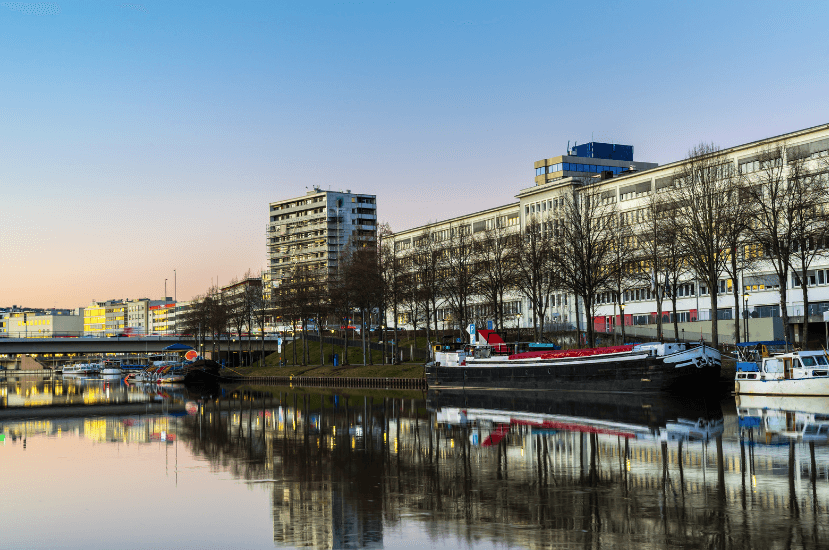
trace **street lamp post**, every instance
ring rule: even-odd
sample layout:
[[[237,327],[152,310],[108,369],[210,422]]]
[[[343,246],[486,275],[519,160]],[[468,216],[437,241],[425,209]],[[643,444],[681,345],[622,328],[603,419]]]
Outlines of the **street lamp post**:
[[[522,317],[522,313],[517,313],[516,315],[517,335],[517,343],[520,342],[520,322]]]
[[[744,316],[744,336],[746,343],[749,339],[748,324],[748,300],[750,295],[746,292],[743,296],[744,300],[744,308],[743,312]]]

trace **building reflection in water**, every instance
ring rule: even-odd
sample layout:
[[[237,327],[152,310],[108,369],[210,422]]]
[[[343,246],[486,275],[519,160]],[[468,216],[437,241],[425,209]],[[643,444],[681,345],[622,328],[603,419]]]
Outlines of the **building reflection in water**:
[[[817,547],[828,537],[825,519],[829,500],[829,403],[826,399],[744,397],[724,403],[663,397],[605,396],[535,392],[430,392],[425,400],[417,393],[398,392],[388,397],[278,389],[263,394],[228,390],[222,399],[181,389],[133,388],[102,382],[53,380],[9,380],[0,386],[4,400],[0,415],[0,434],[14,445],[38,433],[58,438],[67,432],[100,443],[177,442],[208,461],[214,471],[227,471],[246,482],[272,484],[273,541],[280,547],[381,548],[385,534],[417,530],[439,546],[448,540],[483,541],[528,548],[618,546],[744,548]],[[161,399],[168,414],[81,414],[63,417],[61,411],[76,411],[82,404],[97,411],[119,411]],[[15,419],[20,410],[44,415],[39,418]]]
[[[126,385],[118,378],[92,378],[49,376],[19,376],[0,380],[0,431],[9,441],[26,440],[29,434],[59,437],[69,433],[96,442],[145,443],[156,441],[174,442],[176,436],[177,416],[183,416],[186,401],[191,398],[183,388],[172,388],[155,385]],[[146,407],[151,403],[156,405],[154,409]]]
[[[554,398],[540,394],[506,396],[430,393],[429,399],[350,397],[279,390],[267,397],[239,393],[234,400],[209,401],[183,429],[182,439],[217,465],[246,480],[273,482],[274,541],[279,545],[327,548],[382,547],[383,532],[407,522],[423,522],[423,530],[435,536],[482,540],[530,548],[607,546],[753,548],[817,545],[826,538],[825,516],[829,489],[829,452],[825,435],[811,439],[802,435],[779,436],[769,431],[772,424],[748,420],[730,403],[727,417],[716,402],[626,397],[617,401]]]

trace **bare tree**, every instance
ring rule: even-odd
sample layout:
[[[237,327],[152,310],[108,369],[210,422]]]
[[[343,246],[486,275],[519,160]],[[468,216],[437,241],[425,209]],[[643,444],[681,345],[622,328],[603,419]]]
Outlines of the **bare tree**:
[[[384,317],[386,314],[386,310],[390,307],[393,320],[393,343],[391,354],[396,360],[397,356],[395,349],[398,344],[398,319],[403,303],[404,282],[403,259],[395,247],[394,241],[386,236],[391,233],[384,230],[377,233],[381,241],[381,271],[384,282],[385,298]],[[384,333],[383,338],[385,351],[386,337]]]
[[[275,311],[272,303],[265,298],[264,287],[260,285],[258,288],[254,286],[250,288],[247,299],[250,301],[250,315],[249,319],[258,326],[260,334],[261,352],[260,366],[265,366],[265,347],[266,327],[269,321],[273,321],[275,316]],[[259,275],[260,282],[264,280],[262,271]],[[252,332],[252,326],[249,326],[249,331]]]
[[[241,315],[244,317],[244,324],[247,329],[248,354],[249,364],[253,356],[252,341],[252,335],[254,327],[254,323],[255,307],[261,307],[265,290],[264,285],[264,281],[261,271],[257,279],[249,268],[245,274],[245,280],[250,282],[243,287],[242,297],[243,302]],[[258,280],[258,284],[250,284],[250,283]]]
[[[750,159],[740,165],[740,183],[741,191],[747,198],[746,207],[750,207],[751,219],[748,228],[751,237],[757,246],[755,253],[771,263],[776,275],[779,289],[779,302],[786,341],[792,343],[787,305],[787,293],[788,271],[792,263],[792,252],[796,242],[795,227],[795,215],[796,205],[793,194],[789,192],[788,180],[783,161],[787,148],[786,143],[765,147],[755,159]]]
[[[710,294],[712,344],[717,347],[719,341],[717,304],[718,280],[724,269],[730,243],[731,227],[734,223],[732,202],[737,201],[737,181],[733,163],[715,145],[701,143],[689,152],[687,158],[675,172],[675,185],[669,191],[674,213],[670,220],[674,222],[672,229],[684,249],[684,256],[697,278],[706,283]]]
[[[592,347],[596,346],[594,319],[596,312],[596,295],[600,290],[609,287],[613,277],[613,270],[608,267],[613,265],[613,250],[615,239],[615,233],[618,229],[618,215],[615,203],[606,203],[588,187],[573,189],[571,194],[565,196],[563,212],[564,216],[564,223],[560,224],[560,238],[552,249],[552,263],[554,272],[559,273],[561,285],[582,299],[588,321],[587,326],[588,345]]]
[[[671,316],[674,329],[674,339],[678,342],[679,334],[677,304],[679,296],[680,281],[688,271],[687,251],[683,246],[676,231],[678,226],[669,219],[667,224],[663,218],[662,247],[663,254],[662,265],[663,272],[661,278],[662,287],[655,291],[670,299],[671,305]]]
[[[667,265],[663,264],[665,256],[664,246],[675,239],[670,238],[670,224],[666,222],[667,216],[672,215],[672,210],[662,194],[657,180],[657,187],[649,196],[644,209],[644,218],[638,226],[637,249],[628,271],[635,280],[646,283],[653,293],[656,304],[657,339],[664,342],[663,319],[663,303],[665,296]]]
[[[827,174],[821,165],[809,160],[808,149],[790,148],[786,151],[788,168],[788,191],[791,197],[793,209],[793,242],[791,266],[799,281],[803,297],[803,332],[801,336],[801,346],[808,347],[809,329],[809,300],[808,287],[818,281],[812,282],[808,272],[815,259],[825,254],[826,241],[829,236],[829,217],[825,208],[829,200],[829,190],[827,186]]]
[[[610,293],[613,303],[614,310],[613,315],[615,319],[618,306],[620,313],[621,337],[623,343],[625,339],[625,321],[623,308],[621,308],[622,298],[624,294],[637,279],[639,265],[642,261],[638,252],[638,237],[633,228],[639,221],[636,215],[636,211],[620,213],[616,232],[613,236],[613,244],[610,254],[610,262],[606,268],[610,270],[607,289]]]
[[[550,229],[551,221],[549,216],[545,219],[532,215],[525,223],[524,231],[520,238],[514,241],[509,260],[515,269],[514,282],[520,293],[528,299],[533,312],[533,320],[534,338],[537,342],[543,339],[544,322],[552,293],[557,286],[557,279],[554,275],[555,271],[552,261],[553,249],[553,237]]]
[[[351,316],[354,305],[354,290],[347,276],[351,259],[350,254],[342,253],[338,261],[338,271],[332,279],[329,286],[330,290],[331,310],[337,321],[337,325],[344,328],[343,351],[341,365],[345,366],[349,364],[348,357],[348,334],[349,320]]]
[[[757,255],[751,252],[752,240],[749,227],[753,223],[754,217],[750,194],[745,192],[743,179],[738,177],[736,181],[739,188],[735,198],[730,204],[731,210],[731,223],[727,226],[728,232],[726,239],[728,246],[727,261],[724,265],[724,269],[731,279],[732,283],[732,292],[735,304],[734,327],[735,343],[740,343],[740,324],[742,316],[748,317],[748,311],[741,312],[740,308],[741,290],[741,273],[744,278],[745,273],[752,269],[757,260]]]
[[[476,280],[476,261],[475,253],[476,249],[470,224],[450,225],[449,230],[451,235],[447,244],[441,251],[440,271],[444,275],[439,278],[439,292],[453,312],[453,317],[459,326],[464,327],[468,326],[470,299],[474,292],[474,284]],[[437,331],[437,317],[434,324]]]
[[[360,247],[352,251],[347,270],[347,283],[353,288],[354,305],[361,311],[361,332],[363,339],[363,362],[365,366],[367,354],[366,342],[370,329],[370,314],[373,309],[380,307],[382,299],[382,288],[383,284],[378,257],[377,249],[373,247]],[[373,365],[373,360],[369,349],[368,356],[369,362]]]
[[[495,320],[496,330],[504,331],[504,294],[512,289],[515,275],[515,264],[509,255],[521,237],[508,226],[506,217],[495,219],[476,241],[476,260],[478,264],[476,283],[480,293],[491,304]]]
[[[447,246],[441,236],[435,234],[429,229],[425,229],[421,234],[413,239],[410,257],[410,269],[414,277],[411,281],[416,284],[416,288],[411,297],[420,301],[418,309],[422,311],[424,321],[425,321],[427,341],[430,337],[430,323],[434,323],[435,331],[437,331],[437,301],[440,294],[440,265]]]

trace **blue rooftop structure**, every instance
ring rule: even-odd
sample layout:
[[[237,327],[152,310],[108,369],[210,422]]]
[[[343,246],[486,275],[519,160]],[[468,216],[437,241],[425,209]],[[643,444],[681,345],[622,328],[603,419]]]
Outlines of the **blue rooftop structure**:
[[[580,145],[576,145],[572,150],[572,155],[577,157],[592,158],[626,161],[633,161],[633,146],[627,145],[603,143],[599,142],[591,142]]]

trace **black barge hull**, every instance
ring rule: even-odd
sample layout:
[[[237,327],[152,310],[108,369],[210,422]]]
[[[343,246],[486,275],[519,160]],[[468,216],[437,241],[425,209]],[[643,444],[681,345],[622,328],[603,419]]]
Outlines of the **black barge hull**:
[[[606,392],[623,392],[646,393],[665,391],[684,393],[716,388],[720,378],[720,368],[718,364],[699,367],[693,365],[679,367],[665,363],[659,358],[645,358],[620,362],[594,361],[589,356],[577,361],[571,361],[566,365],[544,365],[488,366],[476,365],[449,367],[427,364],[425,370],[428,388],[503,388]]]

